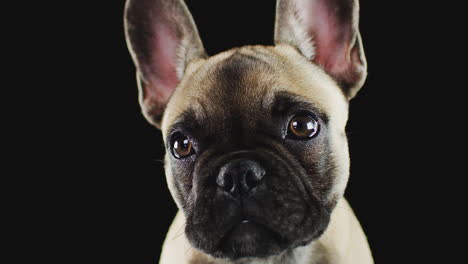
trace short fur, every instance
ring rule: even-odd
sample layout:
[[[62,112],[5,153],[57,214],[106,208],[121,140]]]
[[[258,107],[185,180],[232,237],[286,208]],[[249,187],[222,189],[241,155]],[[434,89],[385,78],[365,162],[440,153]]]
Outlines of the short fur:
[[[126,9],[126,26],[127,40],[135,63],[140,84],[140,101],[144,114],[150,122],[161,128],[166,146],[165,169],[168,186],[180,211],[170,229],[164,245],[160,263],[316,263],[374,263],[363,231],[343,195],[349,176],[349,156],[345,130],[348,114],[348,102],[363,84],[366,73],[366,64],[357,27],[357,1],[339,0],[278,0],[275,46],[246,46],[226,51],[211,57],[206,56],[192,19],[184,3],[178,0],[129,0]],[[215,184],[221,166],[239,158],[254,160],[264,168],[267,175],[251,194],[235,198],[229,196]],[[296,140],[288,137],[288,124],[291,117],[300,114],[311,116],[319,123],[320,131],[312,140]],[[178,133],[187,134],[194,144],[195,154],[183,159],[176,158],[172,153],[172,137]],[[230,234],[245,216],[256,223],[250,235],[244,240],[238,241]],[[317,9],[328,22],[321,28],[309,16],[317,16]],[[300,14],[298,7],[312,9]]]

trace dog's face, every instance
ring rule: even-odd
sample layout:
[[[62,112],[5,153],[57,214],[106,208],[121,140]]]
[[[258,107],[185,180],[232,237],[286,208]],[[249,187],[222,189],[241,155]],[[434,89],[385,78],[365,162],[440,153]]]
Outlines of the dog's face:
[[[162,128],[167,148],[166,165],[166,175],[174,196],[187,217],[186,234],[195,247],[217,256],[237,257],[242,256],[264,256],[278,253],[284,249],[306,244],[321,234],[327,226],[331,210],[343,193],[348,174],[348,162],[346,137],[344,131],[347,112],[347,100],[335,83],[320,69],[309,62],[295,50],[287,46],[279,46],[275,48],[247,47],[230,51],[197,63],[175,92],[167,107]]]
[[[342,196],[348,179],[349,161],[345,129],[349,101],[364,82],[366,66],[356,22],[357,3],[353,1],[318,1],[310,0],[278,2],[275,42],[276,47],[250,46],[230,50],[212,57],[206,56],[192,20],[182,1],[133,0],[128,2],[126,12],[126,26],[129,43],[138,71],[141,105],[148,120],[162,129],[167,152],[165,161],[167,182],[175,201],[186,217],[186,236],[193,246],[215,257],[235,259],[246,257],[267,257],[309,243],[320,236],[326,228],[335,205]],[[314,15],[324,21],[305,19]],[[298,17],[298,10],[311,10]]]

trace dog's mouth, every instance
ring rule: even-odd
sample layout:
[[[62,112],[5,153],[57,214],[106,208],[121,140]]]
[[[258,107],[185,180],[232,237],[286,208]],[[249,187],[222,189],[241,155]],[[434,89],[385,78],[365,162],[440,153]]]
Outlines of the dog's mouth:
[[[304,181],[309,177],[300,165],[291,166],[295,163],[265,150],[256,150],[230,153],[216,159],[198,171],[196,175],[204,175],[198,181],[194,193],[196,197],[189,212],[186,230],[187,237],[194,247],[216,258],[244,261],[244,258],[263,258],[281,255],[300,246],[307,245],[320,234],[328,222],[325,207],[319,198],[309,189]]]
[[[279,234],[268,227],[254,220],[245,219],[240,222],[232,226],[232,227],[224,236],[221,240],[219,246],[219,251],[214,255],[235,260],[236,259],[250,257],[265,257],[274,254],[279,253],[281,250],[288,242]]]

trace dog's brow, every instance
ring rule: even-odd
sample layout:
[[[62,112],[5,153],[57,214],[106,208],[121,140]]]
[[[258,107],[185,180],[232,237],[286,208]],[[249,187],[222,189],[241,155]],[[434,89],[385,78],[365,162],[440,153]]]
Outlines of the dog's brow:
[[[271,108],[271,112],[273,116],[277,116],[284,115],[291,112],[296,111],[300,111],[307,110],[311,111],[315,114],[326,123],[329,119],[326,113],[325,113],[309,102],[308,102],[298,95],[293,94],[289,92],[282,91],[275,94],[274,100]]]
[[[193,109],[187,109],[181,114],[180,115],[171,127],[168,134],[169,136],[176,131],[181,130],[188,132],[190,132],[195,129],[199,128],[200,124],[196,117],[195,113],[194,113]]]

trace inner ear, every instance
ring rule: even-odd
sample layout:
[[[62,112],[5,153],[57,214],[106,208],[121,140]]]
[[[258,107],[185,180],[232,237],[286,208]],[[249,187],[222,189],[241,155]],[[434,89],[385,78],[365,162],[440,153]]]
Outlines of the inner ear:
[[[182,0],[128,0],[125,10],[125,29],[128,46],[137,70],[140,92],[140,103],[144,114],[148,121],[159,127],[166,106],[171,96],[182,78],[187,65],[191,62],[200,58],[205,58],[206,54],[189,10]]]
[[[320,66],[341,86],[344,93],[350,100],[362,86],[366,76],[367,66],[358,27],[359,5],[357,0],[278,0],[275,33],[275,44],[287,44],[296,48],[306,57],[316,64]]]

